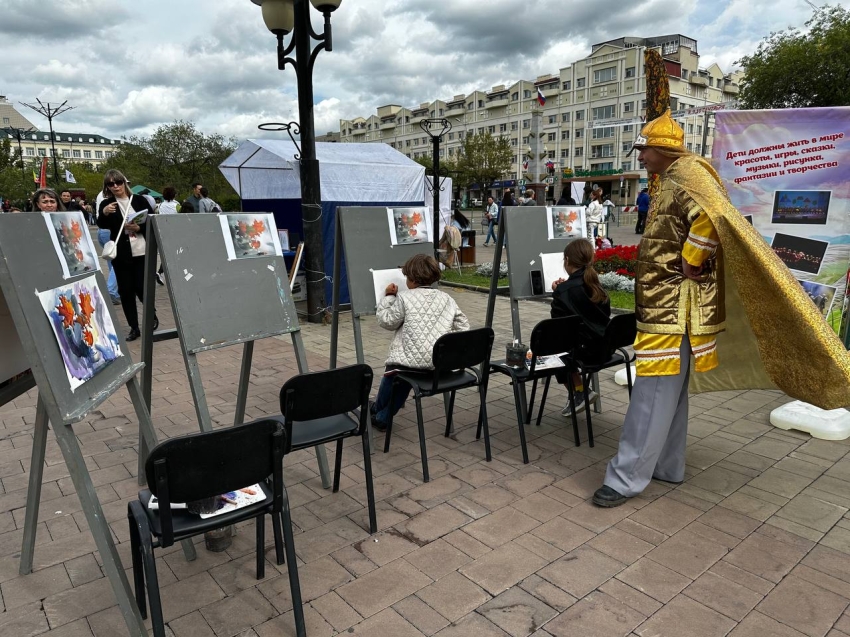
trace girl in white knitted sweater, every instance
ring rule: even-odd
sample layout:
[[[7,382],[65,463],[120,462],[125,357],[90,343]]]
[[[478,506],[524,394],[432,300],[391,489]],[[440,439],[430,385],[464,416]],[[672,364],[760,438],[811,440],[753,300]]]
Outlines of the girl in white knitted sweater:
[[[380,431],[386,431],[386,424],[403,406],[410,392],[410,386],[402,383],[396,386],[390,403],[394,370],[401,368],[425,370],[433,369],[432,354],[435,342],[443,335],[450,332],[464,331],[470,329],[468,319],[449,295],[430,286],[440,279],[440,269],[434,258],[423,253],[410,258],[401,269],[406,278],[407,290],[399,291],[395,284],[390,284],[377,308],[377,319],[380,326],[386,329],[395,331],[386,363],[386,373],[382,378],[375,401],[371,404],[372,426]]]

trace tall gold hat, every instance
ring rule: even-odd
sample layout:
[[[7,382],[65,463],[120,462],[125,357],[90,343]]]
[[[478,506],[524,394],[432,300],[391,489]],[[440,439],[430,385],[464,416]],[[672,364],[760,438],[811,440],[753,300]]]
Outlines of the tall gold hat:
[[[676,148],[682,147],[684,142],[684,131],[672,118],[670,108],[664,114],[649,122],[643,126],[640,134],[635,140],[630,154],[637,148],[639,149],[645,147]]]

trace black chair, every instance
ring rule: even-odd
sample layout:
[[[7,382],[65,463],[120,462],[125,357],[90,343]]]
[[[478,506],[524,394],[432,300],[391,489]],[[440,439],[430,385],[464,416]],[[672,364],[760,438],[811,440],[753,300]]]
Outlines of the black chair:
[[[301,374],[290,378],[280,390],[280,405],[282,416],[274,418],[284,424],[287,443],[284,454],[336,441],[336,450],[333,491],[338,493],[342,460],[343,442],[346,438],[357,436],[361,437],[363,454],[369,515],[370,533],[377,533],[377,526],[369,438],[367,425],[369,416],[368,400],[373,378],[372,369],[363,363],[337,369]]]
[[[589,435],[592,447],[592,434],[591,411],[589,401],[589,383],[590,377],[605,369],[625,365],[626,369],[629,396],[631,396],[632,386],[631,363],[635,361],[635,354],[630,354],[625,348],[634,344],[637,332],[635,313],[629,313],[613,316],[606,328],[604,338],[605,345],[604,352],[609,353],[607,358],[601,361],[597,360],[590,360],[582,356],[582,349],[580,345],[574,351],[572,358],[573,364],[578,367],[582,378],[584,390],[584,404]]]
[[[447,438],[451,432],[455,395],[458,390],[474,387],[479,387],[480,404],[476,439],[480,439],[483,428],[486,460],[491,461],[491,453],[486,408],[486,398],[489,362],[494,336],[493,329],[486,327],[467,331],[445,334],[436,341],[433,350],[433,370],[415,370],[401,369],[394,377],[393,390],[398,383],[406,383],[411,386],[416,406],[419,439],[424,482],[429,482],[429,477],[421,398],[449,393],[445,434]],[[389,452],[392,429],[392,416],[387,423],[384,452]]]
[[[256,522],[256,566],[258,580],[264,576],[265,559],[264,550],[265,515],[272,516],[277,563],[283,565],[285,549],[297,636],[303,637],[306,633],[288,501],[282,477],[282,461],[287,440],[282,426],[273,419],[170,439],[156,446],[150,453],[144,468],[149,488],[139,493],[139,499],[128,503],[128,513],[136,600],[143,618],[147,617],[145,594],[146,583],[154,637],[166,637],[153,548],[166,548],[182,540],[253,518]],[[250,486],[258,483],[266,497],[260,502],[206,519],[185,509],[171,509],[172,502],[192,503]],[[149,506],[152,495],[157,497],[159,507],[153,511]],[[283,542],[281,538],[281,516],[283,520]]]
[[[536,425],[540,424],[551,377],[558,373],[574,371],[567,363],[565,367],[545,369],[537,369],[537,357],[570,353],[575,345],[577,332],[581,324],[581,319],[576,316],[544,319],[534,327],[531,335],[530,346],[533,357],[530,368],[508,366],[504,360],[491,363],[490,369],[509,376],[513,387],[523,460],[526,465],[529,461],[524,426],[530,422],[530,415],[532,410],[537,380],[546,379]],[[530,409],[526,404],[525,382],[534,382]],[[576,414],[573,406],[572,411],[572,419],[576,446],[580,444]],[[571,404],[574,405],[574,391],[570,380],[568,387]]]

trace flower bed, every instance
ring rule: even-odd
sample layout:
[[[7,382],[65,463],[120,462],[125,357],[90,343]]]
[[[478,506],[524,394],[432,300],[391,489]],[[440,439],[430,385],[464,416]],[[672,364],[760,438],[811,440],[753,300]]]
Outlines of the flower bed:
[[[594,261],[594,267],[600,274],[607,273],[614,273],[626,277],[634,278],[637,259],[638,245],[632,246],[617,246],[596,251]]]

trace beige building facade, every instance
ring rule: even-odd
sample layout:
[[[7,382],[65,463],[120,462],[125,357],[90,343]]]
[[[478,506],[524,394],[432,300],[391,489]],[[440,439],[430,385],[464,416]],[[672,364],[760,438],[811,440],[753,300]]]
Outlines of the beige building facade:
[[[590,55],[553,74],[441,100],[410,108],[392,104],[379,107],[374,115],[340,121],[340,141],[386,143],[413,159],[432,156],[431,143],[418,123],[429,118],[446,118],[453,127],[444,137],[440,152],[442,159],[454,159],[460,152],[465,136],[482,132],[507,137],[515,153],[512,165],[492,194],[498,195],[499,187],[522,187],[524,153],[528,147],[533,113],[538,112],[548,160],[554,164],[550,196],[559,197],[563,188],[573,182],[591,182],[600,185],[616,204],[632,204],[647,174],[634,155],[627,156],[645,114],[646,79],[644,69],[644,52],[648,47],[660,50],[670,79],[671,108],[685,131],[685,145],[695,153],[709,156],[713,137],[711,110],[733,106],[738,92],[738,75],[725,73],[715,64],[701,69],[696,40],[680,34],[643,38],[621,38],[593,45]],[[538,99],[538,90],[546,100],[541,108]]]

